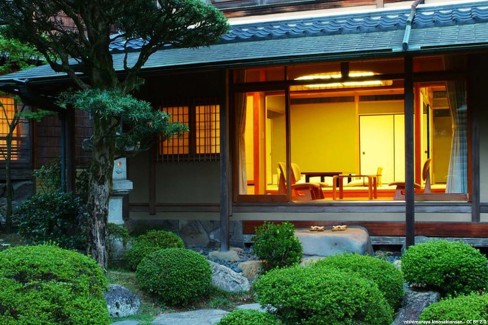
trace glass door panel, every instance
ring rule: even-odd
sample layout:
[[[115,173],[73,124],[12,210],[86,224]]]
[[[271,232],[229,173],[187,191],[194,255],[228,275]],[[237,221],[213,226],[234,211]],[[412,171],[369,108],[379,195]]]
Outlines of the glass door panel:
[[[286,161],[286,140],[285,117],[285,107],[284,94],[273,92],[248,92],[237,94],[236,99],[236,137],[238,145],[237,155],[238,165],[239,195],[286,195],[286,184],[280,184],[280,175],[277,163]]]

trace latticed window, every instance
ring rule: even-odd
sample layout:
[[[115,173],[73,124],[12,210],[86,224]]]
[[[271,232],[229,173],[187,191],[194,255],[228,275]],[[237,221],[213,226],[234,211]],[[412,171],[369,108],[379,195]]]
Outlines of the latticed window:
[[[189,126],[189,132],[185,132],[180,136],[176,136],[161,142],[159,148],[159,156],[162,161],[210,161],[219,159],[220,147],[220,106],[214,104],[200,105],[195,105],[161,107],[161,109],[171,115],[171,121],[183,123]]]
[[[6,152],[7,144],[6,137],[9,132],[9,124],[11,124],[16,111],[15,108],[16,103],[14,99],[10,97],[0,97],[0,160],[5,160],[6,158],[7,150]],[[28,136],[27,138],[28,127],[27,122],[21,119],[14,131],[12,141],[11,160],[22,160],[28,159],[27,154],[22,152],[23,150],[27,150],[27,145]]]

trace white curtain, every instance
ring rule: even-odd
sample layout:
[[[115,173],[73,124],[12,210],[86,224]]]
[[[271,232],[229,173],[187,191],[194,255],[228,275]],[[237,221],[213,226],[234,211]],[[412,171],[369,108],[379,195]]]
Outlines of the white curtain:
[[[452,137],[451,152],[446,189],[446,193],[468,193],[467,184],[468,183],[467,174],[467,114],[466,95],[465,82],[461,80],[462,81],[456,81],[448,82],[447,87],[448,97],[452,121]]]

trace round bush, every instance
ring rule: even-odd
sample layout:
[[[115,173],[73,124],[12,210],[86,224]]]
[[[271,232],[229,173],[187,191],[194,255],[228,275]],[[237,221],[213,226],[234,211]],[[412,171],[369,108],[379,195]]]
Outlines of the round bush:
[[[376,283],[378,287],[391,307],[395,310],[401,306],[404,294],[404,281],[402,272],[396,268],[393,264],[385,260],[369,256],[354,254],[345,254],[328,257],[315,263],[312,267],[318,267],[326,270],[330,268],[337,268],[343,271],[353,272]]]
[[[256,280],[254,287],[258,302],[263,306],[272,306],[277,309],[273,311],[284,324],[359,324],[390,325],[393,319],[393,311],[378,288],[376,284],[355,274],[332,268],[327,270],[321,268],[296,266],[288,268],[271,270]]]
[[[104,297],[108,284],[103,272],[95,260],[79,253],[48,245],[38,246],[16,246],[0,252],[0,320],[0,324],[97,324],[110,324],[109,316]]]
[[[48,242],[55,242],[61,247],[71,249],[86,250],[87,237],[86,226],[86,218],[83,218],[83,210],[81,202],[79,198],[71,193],[65,193],[58,191],[44,192],[36,194],[29,199],[22,203],[15,213],[13,219],[18,229],[19,234],[31,245],[36,245]]]
[[[295,235],[295,228],[293,224],[286,222],[279,224],[265,222],[264,224],[256,228],[256,234],[253,243],[253,248],[254,252],[260,259],[264,260],[263,267],[265,271],[275,268],[288,267],[299,263],[303,254],[303,249],[301,243]]]
[[[220,325],[264,325],[262,324],[271,325],[277,325],[281,323],[274,315],[256,310],[234,310],[223,317],[217,324]]]
[[[167,248],[184,248],[184,242],[179,236],[172,232],[163,230],[151,230],[146,233],[135,238],[131,246],[124,255],[124,260],[129,268],[132,270],[136,270],[137,266],[141,262],[143,258],[153,252]]]
[[[138,266],[136,272],[136,277],[139,284],[142,289],[155,295],[164,303],[168,305],[186,305],[206,295],[211,287],[211,279],[212,273],[210,265],[205,257],[193,251],[182,248],[169,248],[154,252],[145,257]]]
[[[479,320],[488,320],[488,295],[470,294],[472,295],[445,298],[438,302],[432,304],[423,310],[420,316],[420,320],[430,321],[434,320],[447,321],[456,321],[458,322],[463,321],[464,324],[469,324],[468,321]]]
[[[402,257],[402,268],[406,281],[413,285],[422,287],[439,292],[443,296],[452,295],[469,294],[470,292],[483,290],[487,287],[488,277],[487,259],[480,251],[465,243],[461,242],[451,242],[444,240],[433,240],[419,244],[409,247]]]

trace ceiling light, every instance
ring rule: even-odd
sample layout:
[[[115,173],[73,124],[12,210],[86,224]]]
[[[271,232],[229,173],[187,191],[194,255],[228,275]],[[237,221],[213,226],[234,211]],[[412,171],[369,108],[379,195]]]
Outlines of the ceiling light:
[[[308,84],[301,86],[293,86],[291,90],[318,89],[326,89],[349,88],[374,87],[389,86],[393,84],[393,80],[365,80],[355,81],[351,79],[358,78],[373,77],[377,74],[371,71],[350,71],[348,74],[348,78],[343,78],[341,72],[335,72],[319,73],[302,76],[295,79],[296,80],[318,81],[323,80],[337,81],[333,82]],[[343,79],[343,81],[339,80]]]

